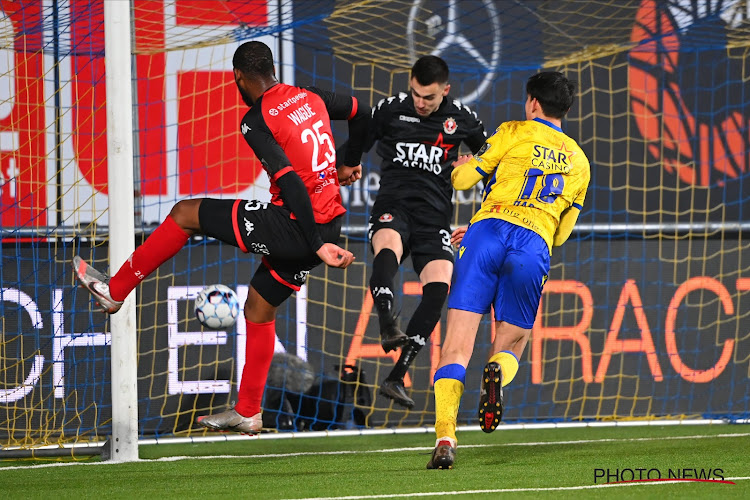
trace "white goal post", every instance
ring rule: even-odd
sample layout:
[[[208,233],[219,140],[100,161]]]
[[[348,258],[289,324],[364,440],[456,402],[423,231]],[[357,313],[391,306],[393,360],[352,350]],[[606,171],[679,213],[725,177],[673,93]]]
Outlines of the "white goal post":
[[[107,110],[108,191],[109,203],[109,255],[110,273],[119,268],[133,252],[135,247],[134,219],[133,128],[131,57],[131,6],[129,1],[104,1],[105,51]],[[110,317],[111,339],[111,367],[112,435],[109,442],[108,459],[122,462],[138,460],[137,346],[135,294],[131,293],[118,313]]]

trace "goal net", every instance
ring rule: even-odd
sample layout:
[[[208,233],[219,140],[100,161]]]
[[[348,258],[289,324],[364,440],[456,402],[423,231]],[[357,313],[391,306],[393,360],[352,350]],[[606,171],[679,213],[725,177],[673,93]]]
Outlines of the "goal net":
[[[237,130],[245,110],[232,79],[231,58],[239,43],[258,38],[272,47],[280,80],[354,94],[367,105],[408,88],[409,69],[416,57],[432,53],[445,58],[451,69],[451,95],[478,113],[489,132],[506,120],[523,119],[524,82],[540,69],[557,69],[578,82],[579,92],[562,129],[582,146],[592,165],[591,186],[574,236],[554,253],[537,320],[517,377],[507,389],[507,423],[639,419],[748,418],[750,385],[750,244],[745,236],[750,227],[749,26],[747,1],[536,2],[431,0],[310,2],[301,0],[132,0],[136,243],[143,241],[179,200],[203,196],[268,200],[268,179]],[[0,444],[4,450],[102,442],[111,431],[110,333],[107,318],[94,310],[87,294],[76,288],[68,262],[77,253],[106,270],[109,238],[108,191],[131,186],[107,186],[106,99],[102,0],[0,1],[0,228],[3,232],[0,288]],[[379,159],[372,151],[363,159],[364,178],[341,192],[348,209],[342,238],[358,260],[345,271],[317,267],[305,288],[281,307],[277,323],[277,352],[264,402],[265,426],[271,431],[417,427],[433,425],[433,382],[445,320],[437,327],[404,380],[416,406],[407,411],[376,393],[399,353],[383,353],[368,286],[372,256],[365,234],[380,178]],[[244,361],[244,322],[227,331],[203,330],[192,314],[193,298],[203,286],[219,282],[234,288],[243,301],[259,259],[214,241],[196,238],[137,288],[139,428],[141,436],[202,436],[194,418],[232,404]],[[489,352],[493,324],[485,316],[469,369],[458,423],[475,423],[480,368]],[[408,258],[397,278],[397,307],[404,327],[419,302],[421,287]],[[466,224],[480,201],[478,191],[456,193],[455,226]],[[346,127],[335,123],[336,141],[345,141]]]

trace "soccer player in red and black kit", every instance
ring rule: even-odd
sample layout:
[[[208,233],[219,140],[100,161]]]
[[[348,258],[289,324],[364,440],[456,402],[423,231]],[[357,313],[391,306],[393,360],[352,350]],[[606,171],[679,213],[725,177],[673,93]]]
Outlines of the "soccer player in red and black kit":
[[[233,57],[234,76],[241,97],[250,108],[241,121],[240,130],[270,178],[271,203],[254,200],[190,199],[178,202],[165,220],[111,278],[95,270],[77,255],[72,261],[77,277],[107,313],[116,313],[128,295],[142,280],[181,249],[191,236],[199,234],[209,236],[249,252],[263,255],[262,263],[252,277],[244,312],[247,327],[246,360],[235,407],[223,412],[197,418],[199,424],[213,430],[227,430],[255,434],[262,428],[261,401],[274,350],[276,309],[304,283],[310,270],[322,262],[333,267],[346,268],[354,259],[353,254],[335,244],[339,237],[344,212],[338,186],[350,184],[361,177],[360,161],[370,119],[370,107],[359,107],[356,99],[309,87],[302,88],[279,83],[275,76],[272,54],[268,46],[257,41],[240,44]],[[338,168],[329,119],[349,120],[349,139],[342,166]]]
[[[415,403],[405,392],[403,381],[406,371],[440,319],[442,308],[447,296],[453,268],[453,254],[450,223],[453,211],[451,178],[452,164],[458,157],[459,146],[463,141],[474,154],[482,147],[486,138],[484,128],[476,113],[450,96],[449,68],[443,59],[432,55],[419,58],[411,69],[410,91],[381,100],[374,108],[366,151],[378,140],[377,152],[382,158],[380,187],[371,213],[369,235],[374,254],[370,287],[379,319],[382,347],[387,352],[403,345],[400,358],[381,386],[379,393],[410,409]],[[393,309],[393,282],[401,262],[409,253],[422,285],[422,298],[404,333],[399,329]]]

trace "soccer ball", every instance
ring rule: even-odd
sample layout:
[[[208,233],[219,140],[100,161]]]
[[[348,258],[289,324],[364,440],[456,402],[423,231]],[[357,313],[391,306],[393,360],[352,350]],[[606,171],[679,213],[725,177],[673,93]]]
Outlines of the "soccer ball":
[[[240,310],[239,300],[235,292],[230,288],[221,284],[216,284],[207,286],[199,292],[196,298],[194,311],[197,318],[203,326],[212,329],[224,329],[232,326],[235,322]]]

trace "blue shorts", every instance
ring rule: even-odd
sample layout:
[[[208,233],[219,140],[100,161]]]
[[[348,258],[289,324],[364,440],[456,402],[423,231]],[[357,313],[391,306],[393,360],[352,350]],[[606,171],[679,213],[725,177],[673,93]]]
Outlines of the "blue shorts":
[[[494,305],[495,319],[526,329],[532,329],[537,312],[542,291],[550,266],[550,258],[548,246],[542,237],[530,230],[500,219],[484,219],[471,224],[462,241],[455,264],[450,294],[448,301],[448,308],[463,310],[483,314],[490,312],[490,306]]]

